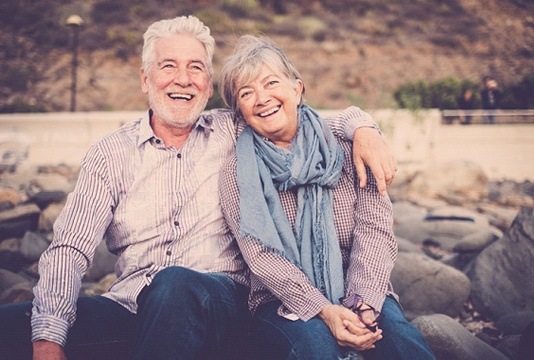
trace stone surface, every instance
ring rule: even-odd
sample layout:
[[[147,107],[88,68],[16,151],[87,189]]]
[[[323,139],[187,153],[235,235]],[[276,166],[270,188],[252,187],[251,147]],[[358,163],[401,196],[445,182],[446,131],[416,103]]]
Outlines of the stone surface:
[[[7,238],[14,237],[22,237],[27,230],[35,230],[37,227],[38,221],[40,214],[40,210],[36,204],[23,204],[12,209],[0,212],[0,241]]]
[[[487,226],[482,226],[471,221],[459,220],[427,220],[423,221],[411,220],[394,226],[394,232],[396,236],[402,237],[417,244],[421,244],[425,241],[430,240],[440,245],[443,249],[452,250],[460,240],[466,236],[480,231],[487,230]]]
[[[534,208],[522,208],[508,232],[504,234],[503,238],[484,249],[470,265],[466,271],[472,283],[472,298],[474,306],[481,312],[489,316],[499,318],[509,313],[524,310],[534,310]]]
[[[27,231],[22,239],[20,253],[29,261],[38,261],[42,253],[48,248],[49,244],[47,240],[42,236],[36,233],[29,231]]]
[[[97,281],[106,275],[113,272],[117,257],[108,251],[105,242],[102,242],[97,246],[94,257],[93,262],[87,271],[85,278],[90,281]]]
[[[64,203],[52,203],[45,208],[41,213],[39,220],[38,227],[41,232],[53,232],[53,225],[60,214],[64,206]]]
[[[440,314],[433,314],[435,315],[423,316],[414,319],[412,322],[423,334],[429,346],[438,360],[508,360],[506,356],[491,346],[482,341],[469,332],[459,323],[450,317]]]
[[[418,316],[439,313],[451,316],[457,316],[468,296],[470,291],[469,279],[461,272],[453,268],[422,254],[410,253],[399,253],[396,264],[391,275],[391,281],[396,292],[399,296],[407,318],[412,319]]]
[[[521,334],[529,323],[534,322],[534,310],[528,310],[526,311],[521,311],[510,313],[501,317],[495,322],[495,326],[502,331],[504,335],[514,335]]]

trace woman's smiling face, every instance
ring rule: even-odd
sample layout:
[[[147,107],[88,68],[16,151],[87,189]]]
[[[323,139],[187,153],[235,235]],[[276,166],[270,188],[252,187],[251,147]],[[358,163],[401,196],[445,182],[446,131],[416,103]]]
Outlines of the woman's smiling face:
[[[284,75],[274,71],[266,65],[263,64],[258,74],[251,82],[245,84],[238,90],[237,97],[237,104],[246,122],[259,134],[267,138],[280,147],[288,148],[298,129],[298,118],[297,107],[300,103],[303,87],[303,83],[299,80],[292,81]]]

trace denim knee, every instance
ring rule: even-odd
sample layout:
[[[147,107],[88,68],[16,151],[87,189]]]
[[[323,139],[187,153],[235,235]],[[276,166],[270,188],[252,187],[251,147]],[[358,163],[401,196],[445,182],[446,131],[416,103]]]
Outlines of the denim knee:
[[[365,352],[364,354],[371,359],[406,359],[412,360],[435,359],[422,334],[417,328],[406,319],[400,306],[394,298],[387,296],[382,309],[383,319],[379,322],[379,326],[383,331],[383,338],[376,343],[376,348]]]

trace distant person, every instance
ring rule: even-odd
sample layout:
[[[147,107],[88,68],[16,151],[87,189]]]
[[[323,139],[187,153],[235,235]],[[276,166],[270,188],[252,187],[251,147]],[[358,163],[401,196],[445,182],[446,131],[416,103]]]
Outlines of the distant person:
[[[498,86],[497,82],[489,76],[484,76],[482,88],[480,92],[482,105],[482,109],[487,110],[493,111],[499,108],[499,104],[501,96],[501,91]],[[491,124],[495,123],[494,114],[491,113],[483,116],[483,123],[487,123]]]
[[[457,101],[457,105],[460,110],[467,110],[467,112],[462,114],[463,122],[463,124],[471,124],[472,116],[468,112],[474,109],[474,100],[472,92],[468,87],[465,87],[462,91],[462,92]]]

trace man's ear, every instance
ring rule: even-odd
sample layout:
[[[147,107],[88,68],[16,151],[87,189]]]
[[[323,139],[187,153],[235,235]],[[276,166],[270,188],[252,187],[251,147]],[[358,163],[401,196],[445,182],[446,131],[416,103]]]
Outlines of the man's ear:
[[[210,77],[209,95],[208,98],[212,98],[214,94],[214,86],[212,81]]]
[[[148,93],[148,89],[147,80],[148,76],[147,75],[143,69],[140,69],[140,73],[141,87],[143,93],[146,94]]]

